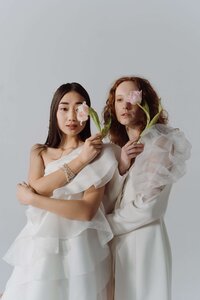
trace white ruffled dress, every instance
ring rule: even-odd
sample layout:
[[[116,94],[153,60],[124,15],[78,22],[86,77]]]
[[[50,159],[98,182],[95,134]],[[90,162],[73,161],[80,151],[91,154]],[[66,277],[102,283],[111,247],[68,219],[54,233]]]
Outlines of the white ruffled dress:
[[[115,269],[115,300],[171,300],[171,251],[167,233],[164,221],[164,217],[168,203],[168,199],[172,184],[185,174],[185,162],[190,156],[191,145],[186,139],[183,133],[177,129],[171,128],[165,125],[155,125],[145,133],[141,141],[144,145],[144,151],[136,158],[135,162],[128,172],[122,188],[117,200],[114,212],[107,216],[115,237],[111,243],[113,252]],[[119,189],[119,181],[113,177],[107,187],[108,192],[111,185],[113,189]]]
[[[6,254],[4,258],[8,263],[14,266],[14,270],[8,282],[1,300],[101,300],[108,300],[108,289],[110,278],[111,269],[110,262],[110,252],[107,243],[112,239],[113,235],[109,225],[104,215],[102,205],[98,210],[94,218],[90,221],[79,221],[66,219],[50,212],[35,208],[29,207],[27,211],[27,223]],[[84,191],[93,185],[97,188],[106,184],[112,177],[117,167],[117,161],[110,145],[105,145],[103,151],[97,159],[83,169],[70,183],[63,187],[55,190],[52,197],[59,199],[81,199]],[[69,162],[79,154],[81,148],[78,148],[68,155],[50,163],[46,166],[45,175],[53,172],[59,168],[65,163]]]

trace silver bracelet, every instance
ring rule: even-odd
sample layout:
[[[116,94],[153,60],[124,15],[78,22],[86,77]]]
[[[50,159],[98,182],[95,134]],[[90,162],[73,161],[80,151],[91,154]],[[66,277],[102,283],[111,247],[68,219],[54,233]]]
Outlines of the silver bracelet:
[[[60,169],[63,171],[67,180],[67,183],[71,181],[76,175],[70,168],[66,162]]]

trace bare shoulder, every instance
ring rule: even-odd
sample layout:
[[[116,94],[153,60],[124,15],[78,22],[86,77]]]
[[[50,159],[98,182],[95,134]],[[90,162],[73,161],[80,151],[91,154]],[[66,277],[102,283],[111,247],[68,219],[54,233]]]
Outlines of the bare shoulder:
[[[62,152],[59,148],[55,148],[47,147],[41,152],[41,155],[45,165],[47,165],[47,164],[60,158],[62,153]]]
[[[49,147],[45,145],[41,144],[36,144],[31,147],[31,152],[30,156],[33,161],[34,159],[34,163],[37,159],[38,163],[40,160],[44,165],[44,166],[48,163],[56,159],[58,155],[58,149]]]
[[[47,147],[45,145],[41,144],[36,144],[32,146],[31,149],[31,156],[42,156],[42,153],[46,151]]]

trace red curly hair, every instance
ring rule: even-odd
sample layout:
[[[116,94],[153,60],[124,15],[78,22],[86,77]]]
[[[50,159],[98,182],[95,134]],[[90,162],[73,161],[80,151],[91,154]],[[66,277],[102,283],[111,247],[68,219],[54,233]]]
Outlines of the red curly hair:
[[[104,122],[107,123],[110,116],[111,116],[112,120],[111,126],[109,131],[109,135],[111,142],[116,144],[122,147],[130,140],[127,134],[125,126],[120,124],[117,119],[115,109],[115,93],[118,86],[123,82],[127,81],[131,81],[135,83],[138,89],[138,90],[142,90],[142,101],[141,106],[146,101],[149,107],[151,120],[158,112],[159,105],[160,99],[148,80],[139,77],[131,76],[130,77],[126,76],[127,77],[122,77],[115,81],[109,92],[108,98],[106,102],[106,106],[104,108],[103,112]],[[142,130],[146,127],[146,115],[141,109],[140,113],[139,120],[138,124]],[[168,120],[167,113],[163,110],[160,114],[157,123],[163,124],[167,124]]]

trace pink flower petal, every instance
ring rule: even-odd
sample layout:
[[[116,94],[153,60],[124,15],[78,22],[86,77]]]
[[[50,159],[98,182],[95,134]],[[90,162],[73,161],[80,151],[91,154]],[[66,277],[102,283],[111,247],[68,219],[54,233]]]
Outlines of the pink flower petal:
[[[77,113],[77,119],[80,123],[82,126],[82,122],[89,120],[88,119],[89,112],[89,108],[85,101],[80,105],[78,106]]]
[[[136,105],[138,103],[140,104],[142,100],[142,89],[141,91],[137,90],[138,91],[131,91],[127,97],[126,101],[132,104],[132,105]]]

